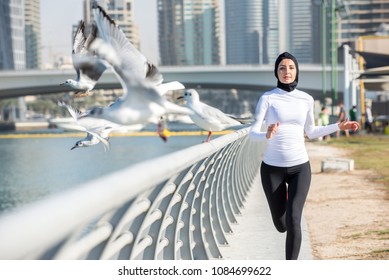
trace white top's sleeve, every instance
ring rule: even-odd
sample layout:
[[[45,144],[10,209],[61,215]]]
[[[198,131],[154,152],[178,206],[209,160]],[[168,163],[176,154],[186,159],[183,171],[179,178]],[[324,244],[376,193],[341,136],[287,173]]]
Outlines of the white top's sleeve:
[[[339,130],[339,128],[338,123],[331,124],[324,126],[315,126],[314,116],[313,111],[313,102],[312,100],[312,105],[308,111],[307,114],[306,122],[304,128],[306,134],[309,139],[313,139],[327,135],[331,134]]]
[[[269,101],[268,97],[263,95],[264,96],[261,96],[256,107],[255,115],[254,118],[254,122],[250,129],[249,134],[249,138],[254,141],[261,141],[266,140],[266,132],[261,132],[261,129],[269,106]]]

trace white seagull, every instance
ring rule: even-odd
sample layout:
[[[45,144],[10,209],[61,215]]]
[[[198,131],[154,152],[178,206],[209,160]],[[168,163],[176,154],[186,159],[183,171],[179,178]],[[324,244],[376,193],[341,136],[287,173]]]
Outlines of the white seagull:
[[[75,80],[71,79],[66,80],[66,81],[60,85],[66,85],[71,87],[77,90],[75,93],[76,96],[85,96],[90,95],[96,84],[104,72],[107,68],[107,65],[102,61],[96,58],[92,52],[88,51],[89,45],[97,35],[97,27],[94,25],[92,25],[90,34],[86,38],[85,33],[85,26],[84,21],[80,20],[73,42],[72,57],[74,67],[76,71],[77,76]],[[93,61],[93,63],[85,63],[80,67],[80,61]]]
[[[131,72],[147,80],[156,87],[160,95],[163,95],[170,90],[178,90],[185,89],[185,86],[181,83],[177,81],[163,83],[163,76],[155,65],[151,62],[129,41],[121,29],[110,16],[106,13],[104,9],[95,2],[94,1],[93,8],[94,14],[99,36],[103,39],[103,41],[112,46],[120,53],[121,64],[125,66],[127,72]],[[123,82],[119,74],[119,81],[120,79],[123,86]],[[116,71],[115,66],[113,71]]]
[[[151,65],[145,60],[135,59],[140,53],[133,47],[119,27],[112,21],[100,6],[94,6],[93,10],[96,22],[101,39],[96,37],[90,45],[90,49],[95,52],[97,56],[110,64],[118,76],[123,88],[123,96],[108,107],[100,108],[94,108],[89,111],[88,116],[94,118],[99,118],[123,125],[128,125],[153,122],[158,123],[161,116],[168,114],[191,114],[192,112],[188,109],[170,102],[161,96],[156,86],[162,82],[162,76],[155,67]],[[135,58],[129,59],[131,57]]]
[[[184,99],[186,102],[186,106],[194,112],[193,114],[189,115],[192,120],[196,125],[205,130],[209,132],[205,142],[209,142],[212,135],[214,131],[220,131],[237,126],[243,125],[238,121],[227,115],[220,110],[204,103],[200,101],[199,93],[194,89],[190,89],[186,90],[183,96],[178,97],[178,99]]]
[[[66,108],[74,120],[77,125],[79,126],[78,130],[86,132],[87,136],[83,139],[77,141],[71,150],[82,147],[89,147],[97,144],[101,142],[104,146],[104,150],[108,150],[110,148],[109,139],[109,135],[111,131],[120,127],[118,124],[112,123],[108,121],[100,119],[93,119],[88,117],[88,112],[82,113],[76,110],[71,106],[63,102],[57,103],[62,107]]]

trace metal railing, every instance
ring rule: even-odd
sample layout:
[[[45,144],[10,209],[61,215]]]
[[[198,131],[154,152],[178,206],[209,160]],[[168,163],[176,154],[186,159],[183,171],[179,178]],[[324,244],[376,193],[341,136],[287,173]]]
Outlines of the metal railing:
[[[237,222],[236,217],[240,212],[252,183],[258,172],[262,155],[260,144],[247,140],[248,127],[217,138],[209,143],[201,144],[142,163],[97,179],[23,208],[0,218],[0,259],[169,259],[216,259],[223,258],[219,248],[228,244],[226,234],[232,232],[231,224]]]

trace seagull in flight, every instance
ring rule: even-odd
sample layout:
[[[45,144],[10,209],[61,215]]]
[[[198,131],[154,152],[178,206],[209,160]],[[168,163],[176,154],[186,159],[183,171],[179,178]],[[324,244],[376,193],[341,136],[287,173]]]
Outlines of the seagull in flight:
[[[89,45],[97,35],[97,29],[96,25],[92,25],[90,34],[86,38],[85,33],[85,24],[83,20],[81,20],[76,31],[73,42],[72,55],[73,65],[76,71],[77,76],[75,80],[71,79],[66,80],[62,85],[71,87],[77,90],[75,93],[76,96],[86,96],[90,95],[96,84],[108,66],[101,60],[96,58],[93,53],[88,50]],[[84,61],[84,65],[80,66],[80,61]]]
[[[204,103],[200,101],[199,95],[197,91],[193,89],[189,89],[185,91],[183,96],[178,97],[178,99],[184,99],[186,102],[186,106],[194,112],[193,114],[189,115],[192,120],[196,125],[205,130],[209,132],[206,140],[203,142],[209,142],[214,131],[220,131],[237,126],[243,125],[238,121],[227,115],[220,110]]]
[[[109,63],[121,82],[123,89],[123,96],[108,107],[102,107],[92,108],[88,113],[88,117],[104,119],[122,125],[127,125],[143,123],[158,123],[161,117],[167,114],[192,114],[191,110],[173,103],[169,101],[161,95],[157,88],[162,82],[162,77],[157,68],[148,62],[134,47],[125,36],[123,32],[105,12],[101,7],[95,4],[93,8],[94,16],[98,30],[100,36],[94,38],[90,45],[89,49],[94,52],[101,59]]]
[[[115,22],[97,2],[94,2],[93,9],[94,14],[99,36],[109,45],[113,46],[116,51],[120,53],[121,64],[125,65],[126,71],[132,72],[140,77],[144,78],[156,87],[159,94],[163,95],[170,90],[182,90],[186,88],[182,83],[175,81],[163,83],[163,76],[155,65],[146,58],[127,38],[120,27]],[[125,82],[122,81],[122,77],[118,75],[123,87]],[[116,71],[115,66],[112,70]]]
[[[63,102],[59,102],[59,105],[66,108],[74,120],[77,125],[79,126],[79,130],[87,133],[87,135],[84,139],[78,140],[75,144],[71,149],[72,150],[76,148],[93,146],[101,142],[104,146],[104,150],[109,150],[110,146],[109,141],[109,135],[111,131],[115,129],[120,127],[119,125],[105,120],[88,118],[88,112],[84,113],[79,112],[71,106]]]
[[[88,132],[87,131],[87,136],[83,139],[77,141],[73,147],[70,149],[72,150],[76,148],[87,147],[93,146],[101,142],[99,138]],[[108,143],[109,144],[108,140],[109,140],[109,134],[112,129],[108,127],[109,128],[105,128],[105,130],[102,130],[98,132],[101,138],[105,139]],[[104,143],[104,146],[105,150],[109,149],[109,145],[107,146]]]

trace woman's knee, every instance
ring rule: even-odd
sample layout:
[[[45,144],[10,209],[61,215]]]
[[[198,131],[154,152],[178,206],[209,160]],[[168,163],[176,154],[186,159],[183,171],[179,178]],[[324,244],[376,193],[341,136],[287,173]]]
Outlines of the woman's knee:
[[[273,223],[278,232],[282,233],[286,232],[287,228],[286,226],[285,217],[280,217],[282,218],[273,218]]]
[[[294,231],[292,232],[301,231],[301,215],[288,215],[286,218],[286,227],[288,231]]]

